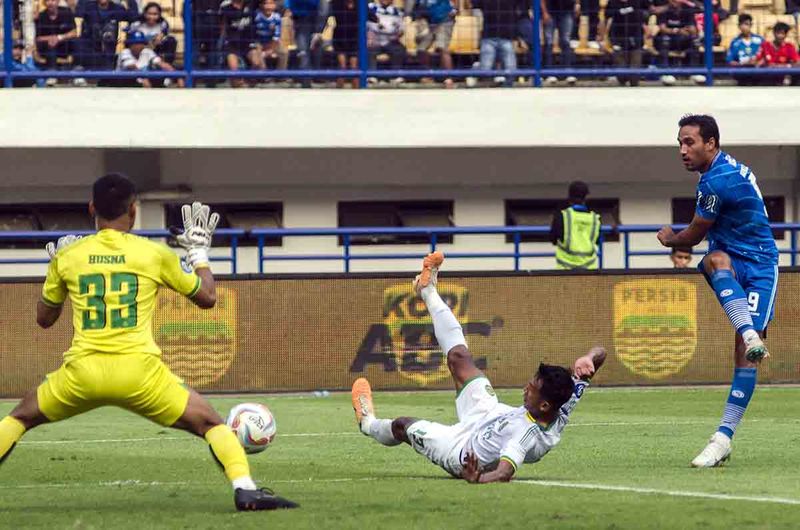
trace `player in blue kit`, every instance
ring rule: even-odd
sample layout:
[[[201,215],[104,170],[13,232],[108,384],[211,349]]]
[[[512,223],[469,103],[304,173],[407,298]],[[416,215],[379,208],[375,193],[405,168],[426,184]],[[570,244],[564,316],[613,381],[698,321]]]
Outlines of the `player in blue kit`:
[[[733,380],[720,426],[704,449],[692,462],[693,467],[715,467],[727,460],[731,452],[731,440],[754,391],[758,364],[769,354],[762,340],[766,335],[766,328],[773,317],[778,278],[778,251],[769,225],[766,207],[752,170],[721,150],[719,130],[715,118],[705,115],[687,115],[680,119],[678,140],[682,159],[686,170],[698,172],[700,176],[696,191],[697,203],[694,218],[688,227],[677,234],[667,225],[658,232],[658,240],[666,247],[694,246],[707,237],[709,248],[698,267],[705,276],[736,331],[734,360],[735,366]]]

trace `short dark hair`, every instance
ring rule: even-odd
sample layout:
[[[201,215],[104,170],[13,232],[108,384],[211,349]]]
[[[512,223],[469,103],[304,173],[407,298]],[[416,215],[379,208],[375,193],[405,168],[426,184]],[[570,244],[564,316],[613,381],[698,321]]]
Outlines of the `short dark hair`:
[[[716,143],[716,147],[720,148],[720,135],[717,123],[713,116],[700,114],[689,114],[683,116],[679,122],[679,127],[690,126],[697,126],[701,136],[706,143],[712,138],[714,138]]]
[[[784,22],[778,22],[774,25],[773,29],[773,33],[775,33],[781,31],[787,34],[790,30],[790,26]]]
[[[743,24],[741,23],[747,22],[752,23],[753,17],[749,14],[743,13],[739,15],[738,20],[738,24]]]
[[[568,198],[583,201],[589,193],[589,189],[587,184],[582,181],[574,181],[570,183],[568,190]]]
[[[672,247],[671,252],[673,255],[678,252],[683,252],[691,254],[693,250],[692,247]]]
[[[555,410],[559,408],[570,399],[574,391],[574,382],[570,372],[565,368],[559,366],[540,363],[537,373],[537,377],[542,381],[540,395],[552,405]]]
[[[120,173],[110,173],[96,180],[93,186],[93,193],[92,198],[95,210],[100,217],[107,220],[113,220],[123,215],[128,209],[131,203],[135,199],[136,191],[133,182],[124,175]]]

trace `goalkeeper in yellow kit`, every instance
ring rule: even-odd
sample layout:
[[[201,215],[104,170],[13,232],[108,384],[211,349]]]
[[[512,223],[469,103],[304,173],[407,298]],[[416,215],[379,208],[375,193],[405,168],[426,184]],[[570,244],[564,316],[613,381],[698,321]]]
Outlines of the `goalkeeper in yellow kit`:
[[[215,283],[209,267],[208,250],[219,217],[199,202],[182,207],[184,230],[176,239],[187,252],[185,260],[191,271],[185,272],[177,255],[164,245],[130,234],[136,216],[135,187],[125,176],[110,173],[95,182],[89,210],[96,220],[97,233],[86,237],[66,236],[46,246],[51,258],[37,311],[37,323],[47,329],[58,320],[68,296],[72,304],[74,335],[71,347],[64,355],[64,365],[47,377],[38,388],[28,393],[0,424],[0,463],[4,461],[25,432],[43,423],[59,421],[101,406],[113,405],[132,411],[161,425],[182,429],[206,438],[213,455],[233,485],[236,509],[241,510],[262,510],[297,507],[295,503],[274,495],[269,490],[258,489],[250,476],[246,456],[236,437],[206,400],[183,384],[160,359],[161,353],[152,336],[152,323],[157,291],[162,285],[189,297],[200,308],[212,308],[216,303]]]

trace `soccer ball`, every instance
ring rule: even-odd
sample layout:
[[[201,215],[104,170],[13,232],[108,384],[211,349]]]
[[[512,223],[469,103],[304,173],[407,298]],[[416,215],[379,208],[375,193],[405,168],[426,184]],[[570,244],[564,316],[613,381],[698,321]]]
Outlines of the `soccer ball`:
[[[276,422],[274,417],[266,406],[255,403],[242,403],[232,408],[226,421],[242,445],[246,453],[253,454],[264,451],[273,440],[276,434]]]

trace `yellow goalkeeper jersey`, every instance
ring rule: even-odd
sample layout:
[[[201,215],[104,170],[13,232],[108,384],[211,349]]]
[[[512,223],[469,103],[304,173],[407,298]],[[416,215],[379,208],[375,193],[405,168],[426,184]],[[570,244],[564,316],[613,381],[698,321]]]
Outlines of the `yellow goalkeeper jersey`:
[[[42,292],[42,300],[46,305],[61,306],[69,295],[72,304],[74,334],[71,347],[64,355],[65,360],[95,353],[144,353],[160,355],[161,351],[153,339],[152,325],[158,288],[164,285],[184,295],[192,296],[199,290],[201,282],[196,273],[184,271],[177,255],[166,246],[135,235],[105,228],[93,235],[85,237],[59,251],[50,263]]]

